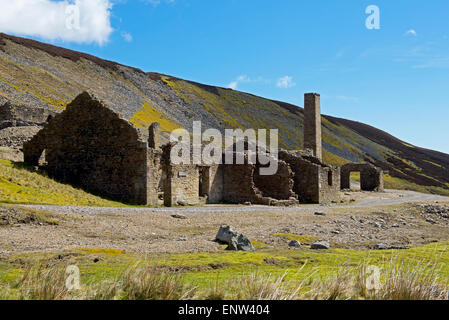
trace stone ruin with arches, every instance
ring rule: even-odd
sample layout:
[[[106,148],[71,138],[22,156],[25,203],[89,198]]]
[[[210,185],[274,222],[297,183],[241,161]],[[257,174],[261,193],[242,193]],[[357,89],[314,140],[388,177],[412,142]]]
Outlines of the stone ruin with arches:
[[[260,163],[226,164],[209,165],[173,164],[170,157],[173,146],[163,134],[158,123],[154,123],[146,130],[137,128],[119,114],[113,111],[98,99],[84,91],[67,106],[65,111],[50,118],[44,128],[23,145],[24,159],[27,164],[41,168],[52,178],[112,199],[132,204],[156,206],[161,205],[176,206],[226,203],[239,204],[256,204],[278,206],[288,206],[303,203],[327,203],[339,201],[340,190],[350,188],[350,172],[361,171],[361,190],[376,191],[383,191],[383,171],[369,164],[348,164],[341,167],[323,163],[322,155],[320,95],[315,93],[305,94],[304,150],[280,150],[278,154],[278,169],[276,174],[269,176],[259,175]]]

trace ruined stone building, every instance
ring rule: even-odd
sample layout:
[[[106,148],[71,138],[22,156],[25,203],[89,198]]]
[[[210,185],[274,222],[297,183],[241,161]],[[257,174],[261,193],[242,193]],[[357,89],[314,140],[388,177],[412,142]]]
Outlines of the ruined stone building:
[[[47,125],[23,146],[25,162],[30,165],[43,167],[50,177],[116,200],[139,205],[159,205],[163,202],[164,206],[191,205],[210,203],[228,203],[241,204],[246,203],[270,205],[291,205],[299,203],[325,203],[338,200],[340,189],[348,187],[348,172],[358,170],[362,172],[363,189],[381,191],[383,187],[380,170],[374,167],[358,166],[343,166],[343,180],[340,179],[340,167],[328,165],[322,162],[320,98],[319,94],[305,94],[305,150],[291,151],[283,150],[279,151],[278,172],[273,176],[264,176],[259,174],[260,164],[224,164],[208,166],[202,165],[173,165],[169,158],[173,144],[163,143],[159,124],[155,123],[147,130],[139,129],[106,106],[100,101],[85,92],[81,94],[67,106],[66,110],[50,119]]]

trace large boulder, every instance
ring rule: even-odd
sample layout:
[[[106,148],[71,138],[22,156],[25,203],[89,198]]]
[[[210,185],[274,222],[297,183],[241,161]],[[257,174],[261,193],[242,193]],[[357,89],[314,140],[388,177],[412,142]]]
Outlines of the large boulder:
[[[232,226],[221,226],[216,236],[216,240],[217,240],[220,242],[228,244],[230,243],[232,239],[238,237],[238,233],[236,232]]]
[[[248,238],[242,234],[238,234],[240,235],[236,238],[232,238],[226,250],[239,251],[255,251],[255,250],[252,244]]]
[[[255,251],[255,250],[251,242],[247,237],[240,233],[236,232],[232,226],[221,226],[216,236],[216,240],[221,243],[229,245],[225,250],[240,251]]]

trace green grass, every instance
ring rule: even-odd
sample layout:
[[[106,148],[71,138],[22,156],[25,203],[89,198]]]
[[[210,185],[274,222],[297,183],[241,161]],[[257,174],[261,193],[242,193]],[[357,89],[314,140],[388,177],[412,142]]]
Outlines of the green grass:
[[[438,194],[438,195],[449,196],[449,189],[439,187],[431,186],[423,186],[415,184],[400,178],[389,176],[391,175],[384,175],[385,188],[390,189],[415,191],[423,193]]]
[[[57,182],[43,175],[33,171],[29,168],[22,164],[4,160],[0,160],[0,202],[4,203],[23,204],[71,205],[76,206],[101,206],[116,207],[125,206],[124,204],[104,199],[68,185]]]
[[[286,281],[301,281],[313,274],[307,285],[312,286],[313,279],[323,281],[343,272],[354,273],[358,271],[361,265],[373,265],[382,268],[392,260],[409,265],[420,263],[427,263],[438,269],[438,274],[441,279],[449,279],[449,242],[442,242],[400,251],[393,250],[377,251],[360,251],[345,249],[332,249],[324,251],[316,251],[307,249],[293,250],[284,250],[262,249],[256,252],[236,252],[222,251],[215,253],[157,254],[143,255],[108,249],[81,249],[60,254],[50,253],[37,253],[16,255],[0,262],[0,285],[7,286],[12,284],[24,274],[27,265],[35,265],[40,263],[44,265],[53,266],[61,262],[78,265],[81,273],[81,281],[84,285],[91,286],[105,281],[114,281],[130,266],[139,261],[146,266],[151,267],[159,272],[178,273],[182,274],[183,281],[194,284],[201,290],[207,290],[212,283],[223,283],[256,272],[262,275],[281,276],[286,273]],[[95,258],[99,259],[98,263],[93,262]]]

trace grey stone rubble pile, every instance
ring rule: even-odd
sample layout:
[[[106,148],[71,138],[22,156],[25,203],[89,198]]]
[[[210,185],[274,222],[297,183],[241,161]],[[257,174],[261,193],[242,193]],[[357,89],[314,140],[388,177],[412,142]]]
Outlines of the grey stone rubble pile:
[[[441,205],[422,205],[418,206],[423,210],[423,213],[428,214],[436,215],[440,217],[445,219],[449,219],[449,206]],[[431,219],[429,218],[429,220],[433,220]]]
[[[235,229],[231,226],[221,226],[216,236],[216,241],[223,244],[227,244],[228,246],[225,250],[240,251],[255,251],[254,247],[248,238],[242,234],[235,231]]]

